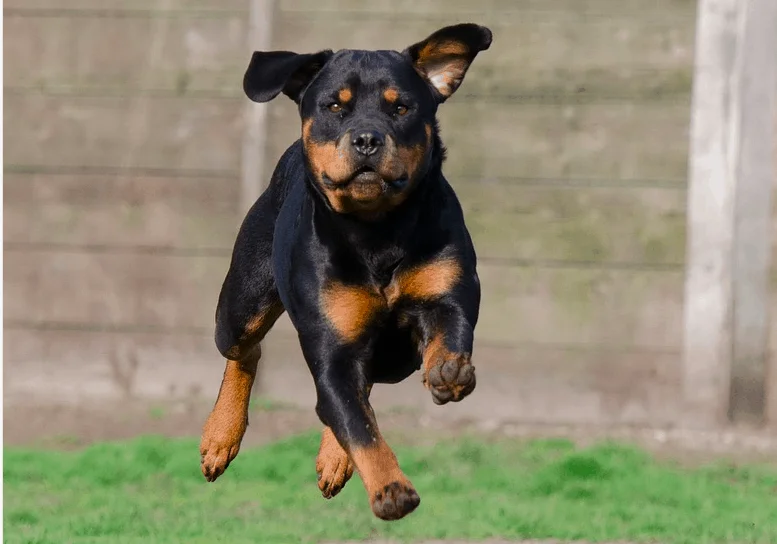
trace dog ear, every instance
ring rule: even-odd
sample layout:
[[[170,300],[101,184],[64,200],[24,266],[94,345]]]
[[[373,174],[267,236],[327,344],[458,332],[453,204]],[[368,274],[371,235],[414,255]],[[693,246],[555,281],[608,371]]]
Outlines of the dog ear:
[[[436,92],[439,104],[443,102],[454,93],[461,83],[470,65],[478,53],[489,48],[492,40],[492,33],[488,28],[470,23],[465,23],[442,28],[423,40],[407,48],[403,53],[409,57],[415,68],[431,85]]]
[[[293,100],[298,103],[304,90],[333,54],[332,50],[324,50],[317,53],[301,54],[286,51],[254,52],[244,77],[243,84],[244,91],[249,98],[256,102],[268,102],[277,96],[281,91]]]

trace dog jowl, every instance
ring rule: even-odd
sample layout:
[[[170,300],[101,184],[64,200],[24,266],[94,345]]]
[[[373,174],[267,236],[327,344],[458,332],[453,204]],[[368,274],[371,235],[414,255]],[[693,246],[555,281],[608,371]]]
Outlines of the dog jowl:
[[[491,45],[491,31],[475,24],[462,24],[444,28],[402,51],[324,50],[316,53],[254,52],[244,79],[244,91],[253,101],[266,102],[283,93],[298,105],[301,137],[281,156],[268,187],[248,213],[237,236],[230,265],[220,293],[216,314],[216,345],[227,362],[216,404],[204,427],[201,445],[202,470],[209,482],[221,475],[237,454],[248,423],[248,401],[261,355],[260,342],[285,311],[294,326],[317,393],[316,411],[324,426],[315,468],[321,493],[327,498],[335,497],[356,470],[364,484],[373,513],[384,520],[400,519],[420,504],[420,497],[381,434],[369,398],[374,384],[398,383],[418,370],[436,405],[460,401],[474,391],[476,382],[471,350],[481,301],[475,253],[456,194],[441,172],[445,153],[438,131],[437,108],[457,91],[476,55]]]

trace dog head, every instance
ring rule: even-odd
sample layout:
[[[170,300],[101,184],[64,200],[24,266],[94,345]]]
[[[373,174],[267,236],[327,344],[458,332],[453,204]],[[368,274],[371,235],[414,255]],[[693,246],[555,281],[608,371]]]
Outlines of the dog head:
[[[267,102],[282,92],[297,103],[302,120],[302,140],[309,179],[335,212],[377,217],[401,204],[428,171],[435,147],[439,145],[436,129],[436,108],[457,90],[476,55],[490,46],[492,37],[487,28],[473,24],[461,24],[443,28],[403,51],[326,50],[310,54],[300,54],[282,51],[254,53],[244,78],[244,91],[255,102]]]

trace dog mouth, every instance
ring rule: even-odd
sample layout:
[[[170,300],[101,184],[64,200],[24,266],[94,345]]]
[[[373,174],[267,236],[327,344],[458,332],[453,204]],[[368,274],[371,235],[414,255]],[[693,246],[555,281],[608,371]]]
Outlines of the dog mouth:
[[[384,183],[385,181],[377,171],[377,170],[370,166],[362,166],[356,170],[348,181],[348,183]]]
[[[367,165],[363,165],[355,170],[352,175],[342,182],[335,182],[325,174],[322,176],[325,184],[329,187],[343,189],[347,187],[352,187],[356,188],[370,186],[378,187],[382,190],[389,190],[400,191],[407,186],[409,179],[407,175],[403,175],[393,180],[386,180],[374,167]]]

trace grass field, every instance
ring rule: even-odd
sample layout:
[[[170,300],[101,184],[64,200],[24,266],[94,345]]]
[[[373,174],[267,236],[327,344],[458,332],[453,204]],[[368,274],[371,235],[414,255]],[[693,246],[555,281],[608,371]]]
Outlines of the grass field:
[[[197,441],[147,437],[128,442],[96,444],[76,452],[6,448],[4,454],[5,542],[10,544],[84,542],[96,543],[261,542],[267,544],[385,537],[405,541],[427,538],[548,538],[696,544],[715,543],[765,544],[777,542],[777,469],[764,466],[736,466],[724,463],[692,469],[657,461],[636,448],[607,443],[580,450],[566,440],[486,441],[469,438],[427,446],[397,447],[398,458],[423,499],[418,510],[403,521],[388,523],[372,518],[361,483],[356,478],[331,502],[321,498],[315,484],[314,460],[319,435],[305,434],[260,448],[245,450],[216,484],[206,484],[199,473]]]

